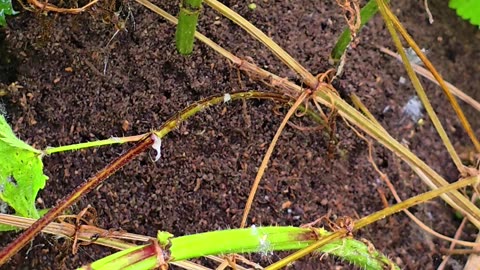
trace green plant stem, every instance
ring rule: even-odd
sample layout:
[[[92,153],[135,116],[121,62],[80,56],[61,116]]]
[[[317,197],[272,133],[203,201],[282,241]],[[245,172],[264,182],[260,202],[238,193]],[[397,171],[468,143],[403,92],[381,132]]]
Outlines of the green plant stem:
[[[176,31],[176,46],[179,53],[183,55],[187,55],[191,54],[193,50],[194,40],[194,35],[195,33],[199,15],[201,11],[202,4],[202,0],[182,0],[180,10],[177,28]]]
[[[351,41],[351,33],[350,28],[346,27],[340,36],[335,45],[332,51],[331,56],[331,60],[334,63],[338,63],[345,52],[347,48]],[[371,0],[360,10],[361,22],[360,27],[357,34],[363,26],[378,12],[378,8],[377,4],[375,0]]]
[[[108,139],[89,142],[75,144],[63,146],[53,147],[48,147],[41,152],[45,155],[48,155],[61,152],[74,151],[88,148],[104,146],[106,145],[121,144],[129,142],[134,142],[138,141],[147,134],[143,134],[141,135],[132,136],[126,137],[113,137]]]
[[[156,243],[145,246],[137,247],[117,253],[99,260],[80,269],[111,270],[127,268],[141,270],[159,267],[158,260],[159,254],[167,262],[181,261],[210,255],[257,252],[267,256],[276,251],[294,250],[304,248],[320,238],[328,237],[331,233],[323,229],[290,227],[253,227],[249,228],[215,231],[171,238],[171,234],[164,232],[159,232],[158,241],[162,249],[161,254],[153,252]],[[346,238],[328,244],[318,251],[334,255],[362,268],[373,269],[383,269],[394,264],[386,256],[374,250],[363,242],[354,239]]]
[[[460,180],[456,182],[422,194],[410,198],[402,202],[384,209],[376,212],[359,220],[354,223],[353,231],[356,231],[377,221],[404,210],[415,205],[426,202],[443,194],[449,192],[471,185],[476,185],[480,184],[480,176],[475,176]],[[328,244],[345,236],[347,232],[345,229],[337,231],[305,248],[296,252],[277,262],[265,268],[265,270],[275,270],[284,267],[291,262],[296,261],[309,254],[323,247]]]
[[[95,147],[99,147],[108,145],[119,144],[138,141],[147,135],[147,133],[138,135],[125,137],[113,137],[108,139],[69,145],[54,147],[47,147],[46,149],[38,152],[47,155],[61,152],[74,151]],[[180,124],[178,121],[182,121],[194,114],[209,106],[223,102],[225,98],[225,94],[221,94],[219,95],[212,96],[200,101],[194,103],[180,112],[175,119],[173,118],[168,121],[170,127]],[[250,91],[246,92],[240,92],[228,94],[232,100],[255,98],[258,99],[270,99],[285,105],[293,105],[294,101],[289,97],[285,95],[277,93],[256,91]],[[305,106],[299,106],[299,110],[306,113],[312,120],[326,129],[325,135],[328,135],[330,128],[326,126],[321,116],[312,110],[305,111]],[[161,138],[172,129],[158,129],[161,130],[156,134]]]

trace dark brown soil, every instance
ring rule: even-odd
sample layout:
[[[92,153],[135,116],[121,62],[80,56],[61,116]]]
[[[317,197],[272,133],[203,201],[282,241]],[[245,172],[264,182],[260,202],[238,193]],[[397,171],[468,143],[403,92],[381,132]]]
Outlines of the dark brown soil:
[[[116,30],[112,24],[105,23],[98,12],[78,15],[38,14],[27,12],[8,18],[8,28],[4,29],[8,51],[17,64],[1,70],[3,86],[15,81],[24,87],[0,100],[6,104],[8,119],[22,139],[40,148],[143,133],[160,126],[169,117],[189,104],[209,95],[241,90],[269,90],[243,75],[241,83],[237,80],[237,71],[223,58],[198,41],[190,58],[176,54],[174,43],[174,28],[164,20],[135,2],[123,3],[123,10],[130,8],[135,20],[135,30],[131,19],[127,22],[128,32],[122,31],[105,47]],[[273,113],[273,103],[261,101],[247,101],[245,114],[241,101],[206,110],[190,120],[163,140],[162,159],[157,163],[152,162],[153,151],[138,158],[72,207],[71,212],[76,213],[91,203],[98,212],[98,226],[105,228],[121,228],[126,231],[153,236],[160,229],[180,235],[239,226],[244,205],[260,162],[283,117]],[[312,221],[330,211],[339,216],[361,217],[383,208],[378,190],[387,190],[368,161],[367,145],[338,118],[336,135],[339,141],[332,160],[328,152],[328,139],[319,132],[307,132],[287,127],[280,139],[265,175],[251,212],[249,223],[260,225],[298,225]],[[410,83],[400,84],[399,77],[407,77],[400,63],[380,53],[376,46],[393,47],[381,18],[377,16],[361,32],[359,46],[349,53],[344,75],[336,84],[342,95],[354,91],[397,139],[407,141],[414,152],[450,181],[457,179],[458,174],[428,119],[423,126],[409,125],[408,121],[400,122],[403,106],[414,93]],[[223,1],[263,30],[314,74],[328,70],[328,56],[345,22],[335,1],[265,1],[257,1],[257,8],[254,12],[247,8],[248,1]],[[456,17],[443,1],[431,1],[430,6],[436,23],[429,24],[421,1],[393,1],[393,9],[420,45],[429,50],[429,57],[446,79],[480,100],[480,91],[473,90],[480,82],[480,32],[474,27]],[[402,213],[361,230],[356,236],[368,239],[404,269],[434,269],[442,260],[441,247],[448,247],[448,243],[432,237],[421,230]],[[39,196],[47,207],[51,207],[79,184],[128,148],[115,146],[45,157],[45,173],[51,178]],[[76,256],[71,254],[71,243],[46,235],[39,235],[31,245],[13,258],[3,269],[71,269],[109,254],[111,249],[91,246],[82,248]],[[199,30],[240,57],[250,57],[261,67],[298,81],[294,74],[260,44],[231,22],[206,7],[200,21]],[[394,183],[402,199],[427,190],[426,186],[403,164],[387,150],[376,145],[376,162]],[[471,145],[439,88],[426,81],[425,86],[457,149],[465,154]],[[415,214],[438,232],[452,236],[459,224],[450,207],[441,200],[411,209]],[[344,263],[316,255],[293,264],[292,269],[340,269]],[[480,127],[477,111],[461,103],[477,132]],[[176,15],[178,1],[156,1],[158,5]],[[449,269],[463,264],[467,257],[453,257]],[[474,230],[468,226],[461,238],[472,239]],[[5,246],[16,234],[2,235],[2,242]],[[261,260],[263,264],[280,259],[277,254]],[[299,124],[313,125],[309,120],[296,119]],[[127,132],[122,129],[123,121],[131,123]],[[292,202],[290,209],[282,209],[282,203]],[[386,191],[389,204],[395,203],[393,197]],[[103,76],[105,58],[109,64]]]

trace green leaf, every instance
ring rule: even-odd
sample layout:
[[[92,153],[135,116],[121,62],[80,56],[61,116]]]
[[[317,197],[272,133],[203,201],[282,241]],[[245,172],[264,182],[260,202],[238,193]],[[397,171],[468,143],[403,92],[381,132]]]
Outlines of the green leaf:
[[[4,116],[0,115],[0,141],[1,141],[6,144],[16,148],[22,149],[40,154],[42,152],[34,148],[22,141],[17,138],[8,124],[5,119]]]
[[[18,13],[19,12],[14,11],[12,5],[11,0],[0,0],[0,26],[5,26],[6,24],[5,15],[14,15]]]
[[[464,19],[464,20],[468,20],[471,24],[476,25],[480,27],[480,1],[478,0],[450,0],[449,5],[449,7],[456,10],[457,15]]]
[[[35,206],[35,202],[38,191],[44,187],[48,177],[43,174],[43,164],[41,158],[41,151],[35,149],[17,138],[3,116],[0,114],[0,200],[6,203],[15,210],[17,215],[25,217],[38,218],[41,216]]]

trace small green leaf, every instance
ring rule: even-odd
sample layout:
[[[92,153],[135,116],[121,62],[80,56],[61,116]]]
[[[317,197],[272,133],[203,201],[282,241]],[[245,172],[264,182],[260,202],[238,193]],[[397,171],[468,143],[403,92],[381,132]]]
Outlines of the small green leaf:
[[[169,239],[170,239],[175,236],[174,235],[168,232],[164,231],[158,231],[157,234],[157,239],[158,239],[160,244],[163,245],[169,244],[168,243]]]
[[[449,5],[450,8],[455,9],[458,16],[465,20],[468,20],[471,24],[476,25],[480,27],[480,1],[478,0],[450,0]]]
[[[5,120],[4,116],[0,115],[0,200],[6,203],[15,210],[16,214],[24,217],[39,218],[40,214],[35,207],[35,202],[38,191],[43,188],[48,177],[43,174],[43,164],[41,158],[41,152],[35,149],[17,138]]]
[[[12,5],[11,0],[0,0],[0,26],[5,26],[6,24],[5,16],[8,15],[14,15],[18,13],[14,10],[13,9]]]

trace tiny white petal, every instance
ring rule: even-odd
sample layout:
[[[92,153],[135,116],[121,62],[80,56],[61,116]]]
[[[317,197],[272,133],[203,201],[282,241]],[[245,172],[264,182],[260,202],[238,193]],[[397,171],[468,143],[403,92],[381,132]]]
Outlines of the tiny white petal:
[[[226,103],[230,101],[231,99],[231,95],[227,93],[225,94],[224,95],[224,103]]]
[[[154,142],[152,146],[152,148],[156,150],[157,153],[154,160],[155,162],[159,160],[161,156],[161,139],[157,136],[154,134],[152,134],[152,138]]]

